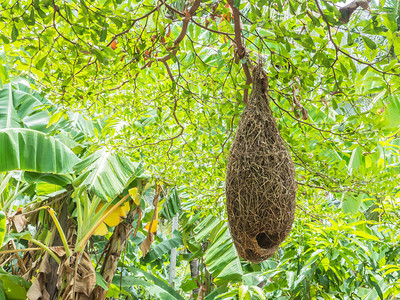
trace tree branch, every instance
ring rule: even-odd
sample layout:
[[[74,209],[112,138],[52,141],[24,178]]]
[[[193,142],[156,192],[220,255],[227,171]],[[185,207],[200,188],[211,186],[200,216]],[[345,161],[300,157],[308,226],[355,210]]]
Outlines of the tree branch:
[[[365,10],[369,10],[369,0],[355,0],[350,3],[340,8],[339,11],[341,14],[341,16],[340,21],[344,24],[349,22],[351,16],[355,10],[359,7],[360,7]]]
[[[163,63],[165,66],[169,76],[172,82],[176,81],[175,80],[168,64],[168,63],[163,61]]]
[[[111,44],[116,38],[125,34],[129,32],[135,24],[137,22],[145,18],[146,18],[152,14],[159,9],[160,9],[161,5],[157,5],[154,9],[144,15],[133,20],[129,28],[113,36],[113,37],[107,45],[107,47],[111,45]]]
[[[192,18],[191,21],[192,22],[196,25],[200,27],[205,30],[209,31],[213,33],[223,35],[227,37],[229,39],[233,41],[232,36],[235,34],[220,31],[209,28],[196,21]],[[165,3],[164,3],[167,8],[179,15],[183,17],[185,16],[185,14],[177,10],[171,6]]]
[[[174,44],[173,51],[165,56],[160,58],[157,58],[157,61],[163,62],[163,63],[170,59],[171,57],[176,55],[178,51],[178,47],[180,43],[186,35],[188,27],[189,22],[191,18],[196,12],[196,11],[200,5],[201,1],[202,0],[195,0],[195,1],[189,11],[186,10],[184,14],[183,24],[182,25],[182,29],[179,35],[174,42]]]
[[[238,56],[241,61],[242,65],[246,78],[246,85],[250,85],[252,82],[252,78],[249,66],[249,63],[246,58],[247,55],[246,50],[242,42],[242,23],[240,17],[240,13],[237,7],[235,7],[232,0],[226,0],[231,8],[234,22],[234,27],[235,37],[234,39]],[[244,92],[243,102],[247,103],[248,95],[248,89],[246,88]]]
[[[317,0],[315,2],[317,7],[320,14],[327,26],[328,34],[329,41],[332,43],[337,53],[338,52],[339,52],[353,60],[356,61],[361,64],[366,65],[370,67],[374,70],[382,74],[398,76],[398,74],[380,70],[376,67],[374,65],[378,64],[376,63],[369,63],[355,57],[354,57],[345,51],[340,48],[334,41],[332,37],[331,31],[331,27],[332,27],[324,14],[320,5]]]

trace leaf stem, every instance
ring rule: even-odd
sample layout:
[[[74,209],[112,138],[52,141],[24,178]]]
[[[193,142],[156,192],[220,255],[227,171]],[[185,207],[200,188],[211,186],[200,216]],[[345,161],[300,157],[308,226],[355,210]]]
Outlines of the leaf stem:
[[[29,241],[30,241],[37,245],[44,250],[50,254],[48,255],[51,255],[55,261],[59,264],[61,263],[61,261],[55,253],[48,247],[39,241],[32,238],[30,238]],[[28,250],[30,249],[25,249]],[[15,250],[14,251],[15,253]]]
[[[81,240],[77,241],[77,243],[75,249],[76,252],[80,252],[85,246],[87,242],[94,232],[102,223],[106,218],[110,215],[125,201],[130,197],[130,194],[128,194],[124,197],[115,205],[105,214],[100,218],[97,222]]]
[[[43,207],[46,208],[53,220],[56,226],[59,233],[65,249],[66,255],[66,256],[68,259],[71,255],[71,251],[68,245],[65,235],[57,218],[53,209],[47,206],[48,207]]]

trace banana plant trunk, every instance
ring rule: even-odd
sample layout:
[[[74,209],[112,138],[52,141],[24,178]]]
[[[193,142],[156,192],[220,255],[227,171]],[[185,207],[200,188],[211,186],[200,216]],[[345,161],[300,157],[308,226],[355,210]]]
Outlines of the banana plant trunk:
[[[50,272],[47,278],[46,286],[46,290],[48,291],[51,300],[58,300],[58,290],[57,286],[58,278],[58,270],[59,266],[57,262],[50,256],[49,257]],[[60,213],[58,217],[61,227],[65,233],[66,232],[68,220],[68,211],[67,204],[68,203],[64,202],[61,209]],[[53,233],[55,236],[53,243],[53,246],[62,246],[62,240],[54,224],[53,229]]]
[[[50,300],[57,300],[60,292],[57,283],[62,275],[58,273],[59,267],[58,263],[47,253],[46,253],[41,260],[39,264],[33,261],[26,264],[39,266],[37,271],[30,270],[25,276],[27,280],[31,280],[33,275],[35,278],[32,285],[28,291],[27,296],[27,300],[37,300],[41,299]],[[59,205],[57,209],[58,211],[57,217],[61,227],[64,232],[68,232],[68,219],[69,215],[68,210],[68,203],[70,199],[70,190],[58,195],[53,198],[48,199],[48,202],[55,202],[55,205]],[[50,244],[53,249],[60,245],[61,249],[63,244],[55,223],[51,227],[51,231]],[[35,259],[34,254],[29,258]]]
[[[125,221],[116,226],[112,235],[106,247],[104,261],[100,272],[109,287],[116,272],[118,263],[122,252],[125,247],[127,240],[129,236],[132,231],[132,223],[135,213],[131,211]],[[97,286],[94,290],[91,296],[90,300],[100,300],[106,298],[107,290],[103,289],[101,286]]]
[[[141,211],[139,206],[135,208],[131,206],[131,209],[128,214],[125,220],[116,226],[113,233],[110,238],[104,250],[104,259],[100,273],[106,282],[108,287],[109,287],[116,272],[119,260],[122,252],[126,245],[127,240],[132,232],[133,226],[132,224],[135,219],[136,214],[138,214],[138,219],[137,221],[139,226],[141,215]],[[96,286],[91,295],[89,300],[98,300],[105,299],[108,291],[100,286]],[[137,184],[138,190],[139,196],[142,191],[142,187],[146,185],[147,180],[138,180]],[[136,234],[137,228],[136,229],[134,235]]]

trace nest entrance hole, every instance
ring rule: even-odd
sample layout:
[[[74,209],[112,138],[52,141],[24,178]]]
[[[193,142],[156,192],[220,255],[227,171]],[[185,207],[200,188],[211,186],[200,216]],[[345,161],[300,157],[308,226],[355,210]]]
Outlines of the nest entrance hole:
[[[257,242],[260,247],[266,249],[273,247],[277,240],[279,240],[279,238],[277,234],[269,235],[263,232],[264,233],[259,233],[256,237]]]

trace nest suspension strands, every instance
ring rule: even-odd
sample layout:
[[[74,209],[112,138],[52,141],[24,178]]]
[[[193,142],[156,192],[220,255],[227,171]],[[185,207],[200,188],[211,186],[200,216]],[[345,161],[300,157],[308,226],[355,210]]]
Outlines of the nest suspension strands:
[[[291,230],[294,218],[296,203],[295,199],[297,186],[295,180],[295,172],[293,162],[281,136],[271,110],[267,96],[267,80],[260,61],[253,71],[253,88],[246,107],[243,112],[230,152],[227,165],[226,186],[226,205],[230,232],[239,255],[243,258],[252,262],[259,262],[268,258],[275,252]]]

